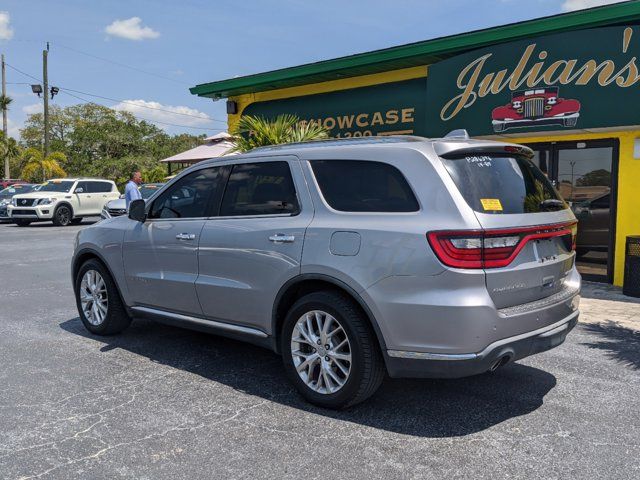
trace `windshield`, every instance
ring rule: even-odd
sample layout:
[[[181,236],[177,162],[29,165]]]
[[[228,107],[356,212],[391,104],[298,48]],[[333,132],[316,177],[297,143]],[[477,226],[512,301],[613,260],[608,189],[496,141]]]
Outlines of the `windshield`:
[[[66,193],[70,191],[74,183],[73,181],[49,181],[44,184],[39,190],[41,192],[62,192]]]
[[[140,192],[143,199],[147,199],[155,193],[164,184],[145,184],[147,185],[142,185],[139,189]]]
[[[23,193],[27,193],[33,190],[33,185],[24,185],[20,184],[18,185],[14,185],[6,188],[0,191],[0,200],[10,198],[15,195]]]
[[[524,158],[489,154],[478,154],[451,158],[442,158],[444,165],[467,203],[477,212],[495,214],[507,214],[530,213],[560,210],[569,207],[553,187],[547,177],[530,161]]]

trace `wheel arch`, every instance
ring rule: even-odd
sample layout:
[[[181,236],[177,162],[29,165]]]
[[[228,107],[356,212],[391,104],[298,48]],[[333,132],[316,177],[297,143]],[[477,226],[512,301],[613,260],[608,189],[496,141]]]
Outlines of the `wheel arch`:
[[[107,270],[115,285],[123,305],[124,305],[130,315],[131,313],[127,304],[124,299],[121,288],[114,273],[109,264],[100,253],[93,249],[89,248],[84,248],[75,253],[72,263],[72,285],[75,292],[75,286],[78,273],[83,264],[92,259],[98,260]]]
[[[61,201],[56,204],[54,209],[53,212],[54,216],[56,211],[60,206],[65,206],[69,208],[71,212],[71,217],[73,220],[74,216],[74,209],[70,202],[65,201]]]
[[[386,345],[381,331],[372,311],[357,291],[344,282],[334,277],[322,274],[301,274],[291,279],[282,286],[275,299],[272,312],[271,335],[274,351],[280,354],[280,335],[285,316],[290,307],[300,298],[306,294],[314,291],[325,290],[337,291],[346,295],[355,301],[366,317],[374,332],[383,356],[386,358]]]

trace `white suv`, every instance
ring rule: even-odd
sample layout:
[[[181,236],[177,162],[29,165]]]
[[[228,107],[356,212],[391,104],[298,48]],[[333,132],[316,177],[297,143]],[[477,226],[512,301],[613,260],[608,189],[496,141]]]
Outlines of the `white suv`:
[[[8,207],[8,216],[19,226],[26,226],[35,221],[53,221],[54,225],[61,226],[80,223],[83,217],[98,216],[106,203],[118,198],[120,194],[114,182],[109,180],[89,178],[68,178],[66,179],[53,179],[45,182],[39,191],[13,197],[12,202]]]

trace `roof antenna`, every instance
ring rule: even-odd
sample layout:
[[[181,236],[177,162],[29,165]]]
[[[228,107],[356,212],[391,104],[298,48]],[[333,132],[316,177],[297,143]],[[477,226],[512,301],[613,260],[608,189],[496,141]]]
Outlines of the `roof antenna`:
[[[455,129],[446,134],[444,138],[455,139],[460,139],[467,140],[469,139],[469,135],[466,129]]]

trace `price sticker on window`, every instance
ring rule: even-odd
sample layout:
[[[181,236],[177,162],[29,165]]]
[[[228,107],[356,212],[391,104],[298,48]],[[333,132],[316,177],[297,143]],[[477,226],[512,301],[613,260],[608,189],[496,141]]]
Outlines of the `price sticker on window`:
[[[480,201],[484,210],[487,211],[502,211],[503,209],[500,199],[489,199],[481,198]]]

